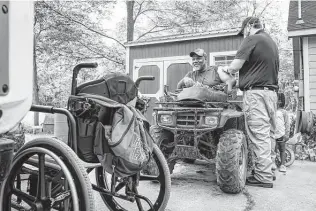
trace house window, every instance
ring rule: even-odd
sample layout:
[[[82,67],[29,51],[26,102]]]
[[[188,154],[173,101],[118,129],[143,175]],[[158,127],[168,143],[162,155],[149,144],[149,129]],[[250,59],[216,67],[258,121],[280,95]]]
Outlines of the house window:
[[[227,51],[225,52],[211,52],[210,55],[209,59],[210,65],[223,66],[229,65],[234,59],[237,51]]]
[[[215,60],[214,62],[216,66],[224,66],[228,65],[232,62],[235,57],[234,55],[225,55],[223,56],[214,56],[214,60]]]

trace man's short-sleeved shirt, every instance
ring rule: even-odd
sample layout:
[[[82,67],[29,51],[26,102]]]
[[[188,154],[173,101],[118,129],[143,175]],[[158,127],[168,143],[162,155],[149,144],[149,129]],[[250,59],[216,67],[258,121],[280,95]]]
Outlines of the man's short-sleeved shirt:
[[[204,85],[212,86],[217,85],[222,83],[222,82],[217,71],[218,67],[216,66],[211,66],[207,68],[206,69],[206,70],[202,72],[198,71],[191,71],[187,73],[185,77],[188,77],[192,79],[196,82],[198,82]]]
[[[266,33],[260,29],[256,34],[249,36],[245,38],[236,54],[235,58],[245,60],[245,63],[239,71],[239,88],[242,90],[247,89],[251,87],[269,87],[277,89],[278,87],[279,58],[279,55],[277,46],[270,36]]]

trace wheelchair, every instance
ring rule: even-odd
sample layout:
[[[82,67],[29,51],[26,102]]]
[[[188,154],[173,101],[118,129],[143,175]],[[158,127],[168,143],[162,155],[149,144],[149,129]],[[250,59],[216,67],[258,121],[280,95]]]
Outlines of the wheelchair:
[[[142,211],[146,210],[155,211],[165,209],[170,196],[171,180],[167,163],[159,148],[155,143],[153,150],[151,159],[142,171],[134,175],[121,178],[107,172],[96,157],[91,156],[86,156],[82,151],[86,146],[90,139],[84,139],[80,136],[82,128],[79,125],[79,118],[70,110],[69,104],[67,109],[48,106],[32,105],[31,111],[49,113],[57,113],[66,115],[69,128],[68,142],[67,144],[55,138],[38,138],[28,142],[20,148],[14,156],[10,172],[1,185],[0,205],[3,211],[18,210],[44,211],[48,210],[73,211],[91,211],[95,210],[94,190],[98,192],[105,205],[112,211],[127,211],[138,210]],[[98,84],[98,80],[90,82],[77,86],[77,78],[79,71],[83,68],[93,68],[97,67],[97,63],[84,63],[76,65],[73,72],[71,91],[71,96],[77,96],[78,92],[83,92],[84,88],[88,87],[92,84]],[[140,110],[145,109],[146,105],[138,96],[138,85],[143,80],[154,80],[153,76],[145,76],[140,78],[135,82],[136,90],[137,102],[135,107]],[[103,112],[103,117],[110,123],[111,115],[107,112]],[[95,173],[95,182],[90,179]],[[88,92],[95,94],[101,94],[93,91]],[[143,193],[148,194],[144,197]]]

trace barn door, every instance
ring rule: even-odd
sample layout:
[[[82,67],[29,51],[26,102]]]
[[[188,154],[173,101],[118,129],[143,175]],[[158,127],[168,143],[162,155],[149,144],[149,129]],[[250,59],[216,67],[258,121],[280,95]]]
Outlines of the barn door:
[[[134,69],[133,80],[135,81],[138,77],[142,76],[146,76],[150,75],[155,77],[155,81],[142,81],[139,88],[139,92],[143,95],[151,98],[149,105],[149,106],[145,115],[145,116],[150,123],[153,124],[152,117],[153,111],[153,107],[157,107],[156,103],[163,92],[163,62],[161,61],[156,61],[150,62],[140,61],[142,62],[135,61],[134,64]]]
[[[178,83],[188,72],[192,70],[192,61],[190,57],[184,57],[183,59],[171,60],[164,61],[164,85],[167,85],[169,91],[174,92]]]

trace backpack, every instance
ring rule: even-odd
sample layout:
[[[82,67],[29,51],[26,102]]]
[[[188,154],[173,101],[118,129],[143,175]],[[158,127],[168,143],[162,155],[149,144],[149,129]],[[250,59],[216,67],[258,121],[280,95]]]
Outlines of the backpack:
[[[86,111],[86,105],[94,104],[94,102],[88,102],[85,98],[79,97],[80,95],[89,94],[108,98],[113,100],[108,104],[115,104],[115,101],[124,104],[135,101],[138,91],[132,79],[128,76],[122,73],[118,73],[109,73],[100,79],[84,83],[80,85],[76,88],[75,95],[70,96],[68,102],[68,108],[72,113],[76,120],[78,134],[77,141],[77,153],[80,158],[86,162],[91,162],[95,163],[100,162],[94,152],[94,141],[96,138],[96,130],[100,120],[104,126],[110,124],[112,119],[114,111],[108,107],[92,108]]]
[[[107,128],[104,136],[111,152],[98,151],[102,148],[97,147],[95,151],[103,167],[107,172],[112,174],[114,172],[116,176],[121,177],[130,176],[137,173],[149,162],[153,148],[153,140],[149,133],[149,124],[140,112],[133,107],[124,106],[116,111],[114,115],[112,126],[111,128]]]
[[[92,105],[89,110],[100,111],[106,110],[108,114],[110,108],[114,114],[110,124],[106,124],[102,120],[105,118],[101,118],[96,121],[96,118],[92,118],[92,116],[100,116],[95,114],[91,116],[90,111],[86,112],[88,116],[80,115],[84,118],[93,120],[95,127],[93,143],[93,154],[96,155],[104,169],[109,173],[114,173],[119,177],[126,177],[138,173],[150,160],[154,142],[149,133],[149,124],[144,116],[136,109],[132,106],[124,105],[107,98],[101,96],[88,94],[81,94],[75,97],[78,101],[83,100],[87,101]]]

